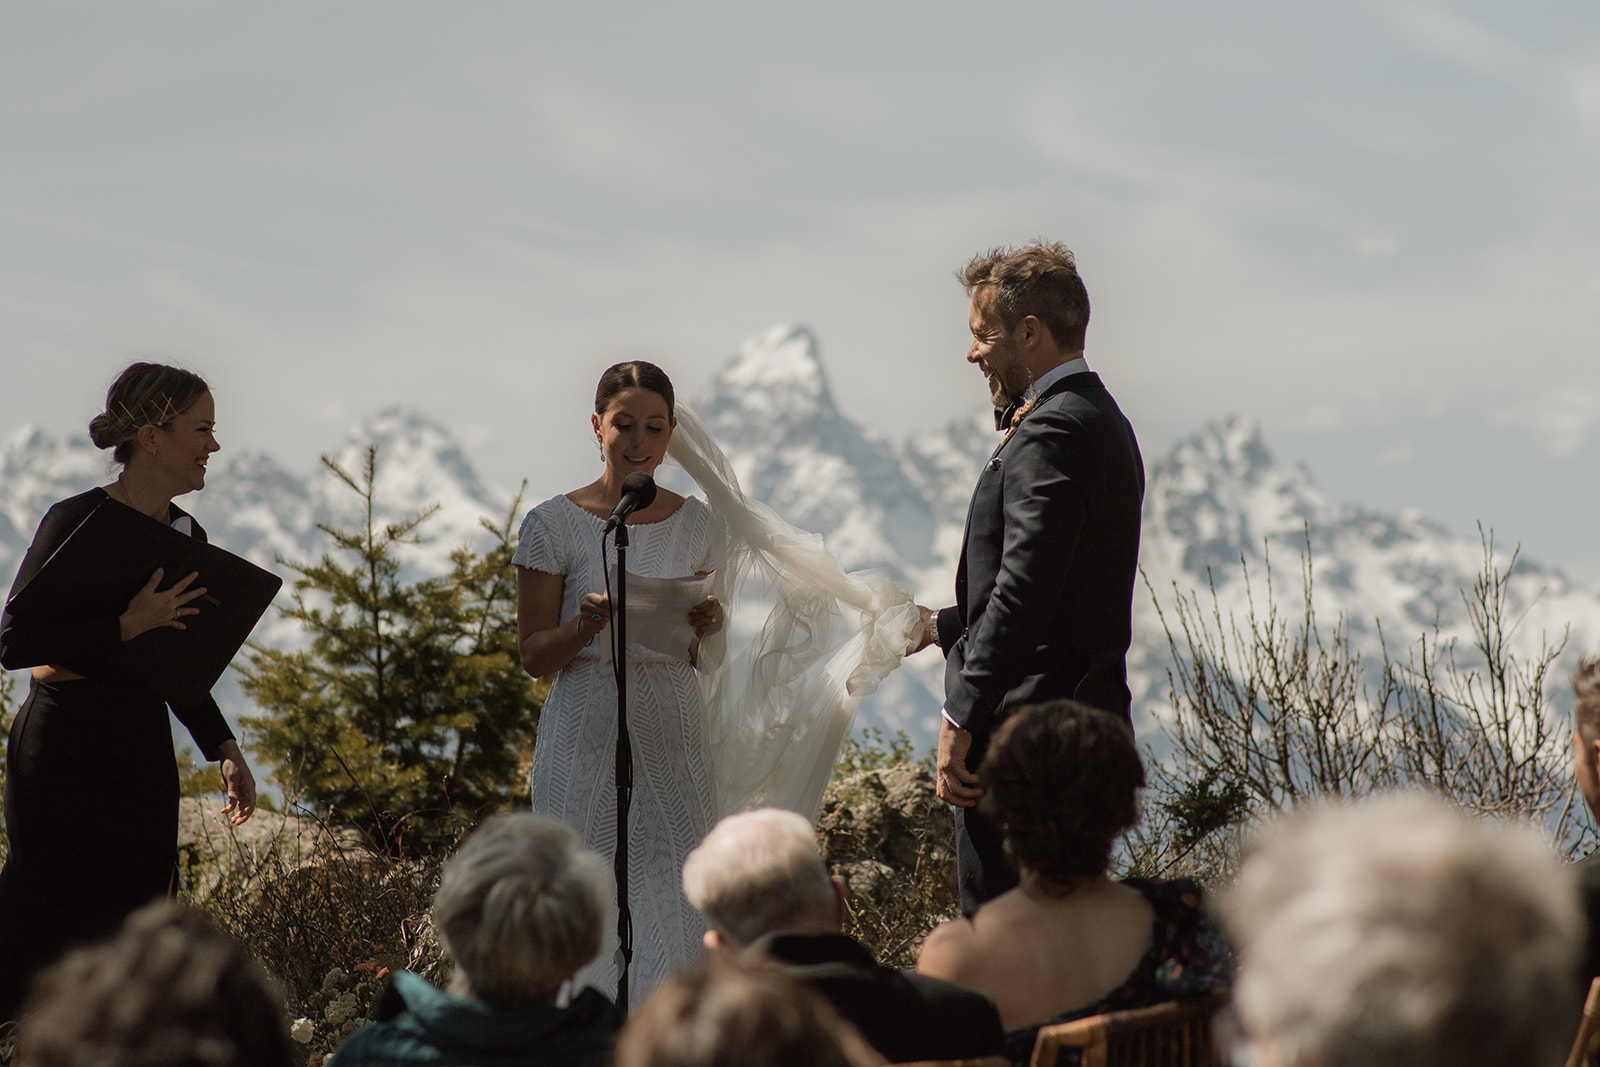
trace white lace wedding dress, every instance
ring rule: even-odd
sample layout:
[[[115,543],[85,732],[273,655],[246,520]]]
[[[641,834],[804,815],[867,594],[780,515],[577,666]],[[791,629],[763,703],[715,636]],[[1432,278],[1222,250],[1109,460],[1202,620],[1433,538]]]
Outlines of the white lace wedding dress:
[[[629,897],[634,919],[634,956],[628,989],[635,1007],[668,970],[698,958],[704,926],[681,892],[681,862],[720,816],[760,806],[784,807],[814,818],[860,701],[894,668],[922,630],[922,618],[907,589],[879,570],[846,573],[818,536],[795,528],[742,491],[732,466],[693,409],[680,402],[668,456],[695,480],[706,500],[690,497],[672,516],[658,523],[631,526],[628,570],[649,577],[679,577],[716,570],[715,592],[728,611],[730,625],[701,643],[698,672],[686,662],[635,646],[629,650],[629,721],[635,768],[629,837]],[[615,856],[615,690],[609,658],[609,632],[604,632],[559,674],[541,713],[531,777],[534,809],[575,826],[588,847],[610,860]],[[603,521],[559,495],[535,507],[523,521],[515,564],[565,578],[560,619],[571,619],[586,592],[604,592],[605,566],[599,551]],[[576,980],[613,994],[616,986],[616,914],[612,910],[601,954]],[[736,648],[727,645],[732,619],[747,618]]]
[[[634,952],[629,981],[630,1003],[637,1005],[667,970],[693,962],[702,951],[703,920],[682,895],[681,863],[718,817],[713,773],[708,750],[700,682],[687,660],[669,657],[635,644],[628,651],[628,711],[635,770],[629,829],[629,897],[634,929]],[[577,828],[586,846],[611,861],[616,850],[616,690],[610,658],[610,631],[604,631],[558,674],[541,712],[531,773],[532,808]],[[532,508],[522,524],[515,564],[565,578],[560,619],[572,619],[584,594],[605,591],[606,570],[616,559],[608,541],[605,561],[601,556],[602,521],[561,495]],[[690,496],[668,519],[629,527],[628,573],[652,577],[681,577],[720,568],[722,541],[718,524],[704,502]],[[613,904],[600,957],[578,974],[575,986],[592,985],[613,996],[616,989],[616,912]]]

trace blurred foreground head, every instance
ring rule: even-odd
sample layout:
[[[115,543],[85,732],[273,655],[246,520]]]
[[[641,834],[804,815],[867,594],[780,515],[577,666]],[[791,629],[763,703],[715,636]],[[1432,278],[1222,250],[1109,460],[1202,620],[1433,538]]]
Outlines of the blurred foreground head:
[[[1577,954],[1584,934],[1573,884],[1535,831],[1467,817],[1435,799],[1418,795],[1392,795],[1348,806],[1327,806],[1284,820],[1246,862],[1228,902],[1229,928],[1242,955],[1235,1009],[1266,1067],[1551,1067],[1561,1064],[1578,1024]]]
[[[113,941],[73,952],[43,976],[25,1013],[19,1033],[18,1067],[284,1067],[297,1062],[287,1033],[281,997],[272,992],[265,975],[241,947],[193,909],[163,900],[133,913]]]
[[[562,984],[598,954],[609,895],[610,876],[604,859],[582,848],[577,832],[556,820],[526,812],[495,816],[470,835],[444,869],[432,909],[432,921],[458,969],[450,991],[500,1007],[537,1006],[553,1002]]]
[[[870,1067],[884,1062],[848,1023],[844,1023],[821,996],[772,967],[731,962],[721,955],[710,955],[696,968],[669,976],[654,990],[624,1028],[618,1040],[615,1067]]]

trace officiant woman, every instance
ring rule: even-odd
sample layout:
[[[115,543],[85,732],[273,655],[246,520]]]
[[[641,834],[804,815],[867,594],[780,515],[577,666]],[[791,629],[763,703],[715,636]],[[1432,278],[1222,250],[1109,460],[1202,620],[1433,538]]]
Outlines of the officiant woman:
[[[31,977],[72,945],[110,935],[133,909],[175,890],[179,781],[165,699],[118,667],[124,645],[160,626],[182,629],[200,607],[203,590],[192,575],[166,575],[157,570],[119,616],[86,614],[67,622],[46,624],[8,613],[0,621],[0,665],[9,670],[32,668],[31,685],[8,736],[4,810],[10,852],[0,875],[0,1020],[16,1018]],[[204,541],[204,529],[172,499],[205,487],[207,459],[217,450],[214,401],[205,380],[187,370],[138,362],[119,374],[88,430],[96,447],[110,450],[120,472],[112,483],[56,503],[45,515],[16,576],[14,590],[22,589],[77,526],[97,507],[111,508],[128,524],[156,521]],[[188,706],[169,705],[206,759],[218,762],[227,796],[226,812],[236,825],[251,816],[257,798],[252,774],[214,699]]]

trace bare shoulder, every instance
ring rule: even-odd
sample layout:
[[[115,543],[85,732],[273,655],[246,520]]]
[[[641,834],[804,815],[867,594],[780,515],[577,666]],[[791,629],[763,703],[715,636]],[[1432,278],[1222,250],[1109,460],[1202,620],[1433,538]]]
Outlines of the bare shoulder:
[[[928,934],[919,953],[916,970],[920,973],[935,977],[957,980],[966,973],[977,954],[975,928],[972,921],[959,918],[940,925]]]

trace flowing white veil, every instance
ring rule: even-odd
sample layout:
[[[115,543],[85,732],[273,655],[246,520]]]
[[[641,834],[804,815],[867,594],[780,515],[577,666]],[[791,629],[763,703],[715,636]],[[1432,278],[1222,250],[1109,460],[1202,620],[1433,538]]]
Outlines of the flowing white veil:
[[[890,580],[885,569],[847,573],[818,536],[795,528],[742,491],[731,465],[696,414],[680,401],[668,455],[696,481],[727,534],[727,555],[716,580],[718,597],[733,609],[743,588],[757,589],[775,602],[756,637],[727,663],[727,631],[703,642],[699,653],[709,741],[721,815],[763,805],[788,808],[813,819],[860,701],[897,665],[922,631],[921,616],[908,588]]]

